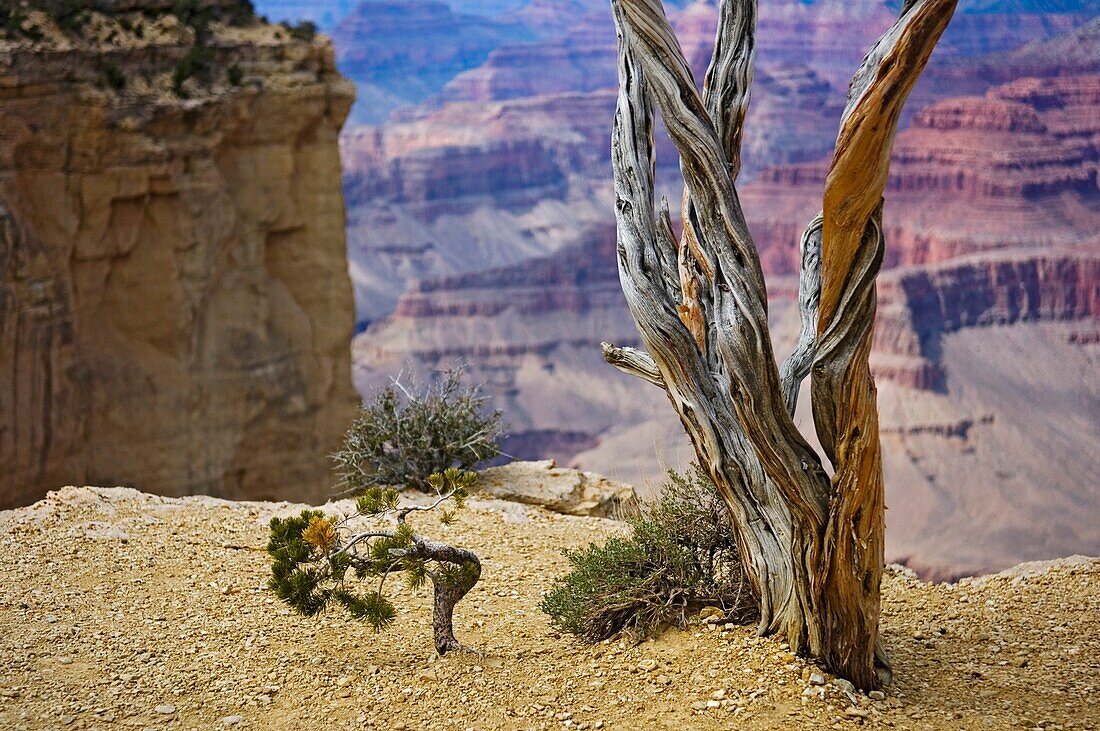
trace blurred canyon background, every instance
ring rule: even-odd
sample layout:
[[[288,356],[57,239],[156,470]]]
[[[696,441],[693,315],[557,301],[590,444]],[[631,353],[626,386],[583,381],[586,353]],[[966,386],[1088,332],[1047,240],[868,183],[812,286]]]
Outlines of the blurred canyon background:
[[[638,344],[617,278],[609,148],[615,93],[615,36],[605,0],[256,0],[256,11],[273,21],[314,22],[329,38],[301,38],[279,26],[218,31],[218,64],[243,73],[243,86],[180,96],[130,84],[124,96],[94,88],[103,53],[57,44],[0,53],[0,269],[9,284],[0,305],[0,363],[11,383],[0,389],[0,464],[11,477],[2,500],[25,504],[59,482],[109,482],[116,464],[146,461],[151,489],[256,498],[324,495],[330,451],[359,393],[461,362],[486,385],[510,427],[505,453],[523,459],[549,458],[631,483],[646,496],[692,457],[681,428],[662,393],[603,364],[599,343]],[[955,17],[905,110],[886,195],[886,251],[872,361],[878,384],[887,487],[887,556],[933,578],[949,578],[1062,555],[1100,552],[1100,11],[1096,0],[960,0]],[[761,0],[756,65],[739,193],[767,275],[777,352],[784,356],[795,344],[798,235],[817,211],[849,75],[899,10],[895,0]],[[713,2],[665,2],[700,81],[718,18]],[[181,44],[165,26],[161,46],[150,35],[122,46],[110,63],[153,70]],[[658,146],[658,178],[670,201],[679,200],[678,160],[664,138]],[[138,446],[153,440],[165,457],[151,461]],[[136,366],[113,366],[120,348]],[[341,271],[345,239],[351,290]],[[797,420],[812,435],[809,412]]]

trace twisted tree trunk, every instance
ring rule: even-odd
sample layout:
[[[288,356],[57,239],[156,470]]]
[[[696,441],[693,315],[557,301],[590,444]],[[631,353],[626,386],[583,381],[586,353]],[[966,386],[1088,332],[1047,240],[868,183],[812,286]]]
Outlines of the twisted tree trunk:
[[[701,96],[659,0],[611,0],[619,39],[619,96],[612,140],[620,279],[646,351],[603,345],[607,362],[664,389],[693,442],[697,456],[729,506],[738,531],[744,568],[760,601],[760,634],[781,633],[796,650],[821,658],[828,668],[866,689],[879,685],[888,671],[885,654],[878,649],[879,587],[883,561],[884,504],[875,390],[867,363],[875,310],[874,284],[884,249],[880,217],[890,151],[901,107],[952,13],[956,0],[908,0],[896,24],[876,43],[853,78],[824,195],[823,209],[803,234],[799,300],[802,327],[797,350],[779,368],[768,331],[765,281],[735,190],[742,131],[752,77],[756,7],[755,0],[722,0],[715,50]],[[652,127],[655,103],[680,155],[685,188],[682,204],[683,235],[675,238],[667,201],[654,208]],[[819,457],[796,429],[792,418],[801,380],[812,371],[813,421],[834,473],[830,480]]]
[[[481,574],[481,564],[477,555],[468,550],[433,541],[420,541],[417,547],[427,559],[442,564],[450,564],[456,567],[469,566],[471,570],[469,576],[448,577],[435,571],[428,571],[433,585],[433,638],[437,653],[441,656],[451,651],[466,649],[455,637],[453,627],[453,615],[455,607],[477,583]]]

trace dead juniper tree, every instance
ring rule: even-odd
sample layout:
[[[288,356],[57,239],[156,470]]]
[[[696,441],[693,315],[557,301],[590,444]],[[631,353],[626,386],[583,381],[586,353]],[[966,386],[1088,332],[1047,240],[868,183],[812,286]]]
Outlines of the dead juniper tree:
[[[701,95],[659,0],[611,0],[619,41],[619,95],[612,140],[620,279],[646,350],[603,345],[607,362],[664,389],[692,441],[699,461],[729,506],[737,531],[744,568],[760,603],[759,633],[782,635],[794,650],[818,657],[826,667],[868,690],[889,679],[888,661],[879,644],[880,580],[883,564],[884,500],[875,388],[868,364],[875,310],[875,282],[884,251],[880,206],[900,110],[953,12],[956,0],[906,0],[896,23],[873,46],[852,79],[820,212],[802,235],[799,301],[802,328],[796,351],[779,366],[768,331],[766,285],[735,189],[752,72],[756,10],[755,0],[722,0],[716,44]],[[654,209],[653,106],[659,110],[680,157],[685,188],[682,206],[683,234],[676,238],[666,200]],[[800,382],[810,373],[815,430],[834,471],[831,478],[792,420]]]
[[[270,524],[270,538],[267,550],[273,560],[269,587],[292,608],[306,616],[316,616],[334,602],[343,607],[354,617],[368,621],[377,631],[387,627],[396,617],[396,608],[383,592],[389,575],[404,572],[407,586],[416,590],[430,580],[433,585],[433,631],[435,648],[440,655],[464,648],[453,635],[454,606],[474,587],[481,575],[481,563],[473,551],[426,539],[415,532],[407,520],[411,514],[439,509],[441,522],[450,524],[455,514],[444,507],[448,502],[461,509],[477,474],[454,469],[432,475],[429,482],[436,495],[431,504],[402,506],[396,489],[372,486],[356,499],[356,511],[340,519],[312,509],[287,519],[273,518]],[[365,593],[354,591],[348,573],[358,580],[377,582]],[[350,529],[359,518],[369,522],[365,530]]]

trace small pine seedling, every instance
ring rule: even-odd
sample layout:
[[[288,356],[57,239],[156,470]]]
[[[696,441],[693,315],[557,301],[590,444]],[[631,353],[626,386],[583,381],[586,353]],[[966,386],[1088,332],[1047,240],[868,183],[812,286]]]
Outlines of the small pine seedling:
[[[442,524],[453,522],[456,510],[463,508],[477,474],[457,469],[432,474],[427,481],[436,494],[431,504],[401,506],[397,489],[372,486],[357,498],[354,513],[340,519],[315,510],[304,510],[299,516],[272,519],[267,550],[273,561],[268,586],[278,597],[303,616],[317,616],[335,602],[356,618],[367,622],[376,630],[383,630],[396,619],[396,609],[384,592],[386,580],[393,573],[404,573],[406,585],[416,590],[430,580],[434,589],[433,618],[434,642],[438,654],[465,648],[453,637],[453,607],[475,586],[481,575],[481,560],[469,550],[425,539],[406,520],[411,513],[438,510]],[[348,523],[358,518],[368,519],[369,529],[352,533]],[[374,588],[362,592],[352,581],[371,582]]]

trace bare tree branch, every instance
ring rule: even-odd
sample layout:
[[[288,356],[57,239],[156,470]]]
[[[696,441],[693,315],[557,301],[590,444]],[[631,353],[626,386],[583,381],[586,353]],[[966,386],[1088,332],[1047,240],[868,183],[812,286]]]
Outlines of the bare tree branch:
[[[867,364],[874,313],[874,282],[882,259],[881,198],[899,111],[953,10],[955,0],[907,0],[901,19],[873,48],[853,81],[821,213],[802,235],[799,307],[802,326],[798,347],[779,370],[769,334],[766,291],[758,257],[733,185],[740,166],[740,142],[752,71],[756,8],[754,0],[723,0],[720,29],[702,98],[659,0],[611,0],[619,41],[619,96],[612,142],[620,280],[646,351],[604,346],[608,362],[664,388],[691,439],[700,463],[719,489],[737,528],[745,570],[760,601],[760,633],[783,632],[793,648],[820,656],[832,670],[866,688],[875,687],[883,524],[882,483],[874,389]],[[654,213],[652,123],[655,102],[680,155],[685,188],[682,237],[677,245],[666,206]],[[831,482],[791,419],[799,386],[812,364],[815,425],[824,448],[838,469]]]
[[[756,0],[722,0],[714,50],[704,81],[704,102],[725,152],[731,180],[736,180],[741,166],[742,129],[749,102],[749,94],[753,76],[753,63],[755,50]]]
[[[693,227],[699,247],[697,252],[704,272],[715,272],[722,264],[729,284],[748,300],[744,307],[767,311],[763,296],[763,278],[756,253],[735,194],[724,149],[715,126],[696,87],[689,67],[667,18],[660,0],[612,0],[623,26],[620,33],[636,55],[646,79],[647,90],[659,107],[666,126],[680,156],[686,189],[692,204],[684,209],[684,227]],[[746,311],[744,316],[758,325],[756,312]],[[709,214],[698,217],[692,208]]]
[[[805,615],[809,610],[808,580],[797,581],[810,564],[792,555],[789,547],[804,534],[815,535],[824,526],[826,479],[818,458],[798,432],[784,407],[767,324],[766,296],[758,259],[748,236],[714,128],[703,106],[660,4],[654,0],[623,0],[612,3],[620,36],[620,101],[612,147],[616,187],[621,282],[643,341],[658,368],[669,397],[692,438],[699,458],[722,492],[748,547],[746,570],[761,600],[760,632],[782,631],[796,647],[805,641]],[[651,215],[650,148],[636,144],[641,138],[650,143],[649,127],[643,132],[627,125],[650,124],[648,90],[652,89],[666,120],[687,120],[686,124],[667,123],[681,154],[685,180],[691,196],[681,254],[692,248],[687,277],[681,258],[681,283],[684,303],[674,312],[655,297],[657,277],[646,264],[645,251],[656,246]],[[690,320],[683,315],[690,295],[701,305]]]
[[[808,375],[812,366],[815,353],[821,280],[820,267],[821,237],[823,216],[819,213],[806,228],[800,240],[800,269],[798,299],[800,319],[800,333],[795,351],[785,360],[780,369],[780,378],[788,413],[793,417],[802,380]]]
[[[664,388],[664,381],[656,364],[647,352],[629,347],[618,347],[604,341],[601,345],[604,361],[623,372],[641,379],[654,385]]]
[[[822,332],[833,318],[852,262],[858,254],[868,221],[878,206],[885,188],[891,151],[901,109],[954,10],[955,0],[918,0],[908,5],[899,19],[874,45],[853,77],[825,189],[822,264],[822,322],[818,330]]]

